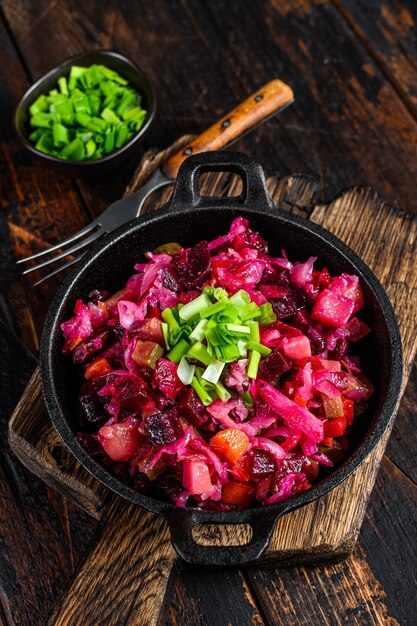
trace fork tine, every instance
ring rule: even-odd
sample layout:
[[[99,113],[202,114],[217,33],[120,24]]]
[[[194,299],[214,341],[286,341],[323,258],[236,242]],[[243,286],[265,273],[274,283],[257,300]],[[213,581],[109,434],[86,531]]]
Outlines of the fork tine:
[[[58,255],[54,256],[47,260],[28,269],[23,272],[24,275],[40,269],[49,265],[50,264],[74,253],[98,239],[104,233],[104,229],[100,229],[74,246]]]
[[[61,248],[67,244],[71,243],[81,237],[82,235],[87,234],[92,230],[98,225],[98,221],[96,219],[78,232],[59,243],[45,250],[24,258],[20,259],[15,263],[19,264],[33,260]]]
[[[81,255],[61,266],[52,272],[48,274],[41,279],[39,281],[35,282],[33,286],[37,286],[44,282],[63,270],[71,266],[77,262],[81,259],[83,255],[81,253]]]

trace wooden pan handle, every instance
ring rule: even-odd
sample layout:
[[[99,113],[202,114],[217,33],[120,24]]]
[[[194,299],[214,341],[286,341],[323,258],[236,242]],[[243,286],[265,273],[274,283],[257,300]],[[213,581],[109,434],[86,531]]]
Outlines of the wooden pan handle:
[[[253,128],[284,107],[291,103],[294,99],[294,95],[290,86],[278,79],[274,79],[262,87],[205,131],[168,159],[161,168],[163,172],[169,179],[175,179],[182,163],[188,156],[202,152],[219,150],[225,147],[249,130]]]
[[[175,554],[171,544],[168,526],[162,518],[139,507],[129,504],[114,496],[110,504],[102,533],[83,566],[78,571],[70,588],[48,622],[49,626],[95,626],[102,623],[108,626],[138,626],[155,626],[164,601],[167,584],[175,558]]]

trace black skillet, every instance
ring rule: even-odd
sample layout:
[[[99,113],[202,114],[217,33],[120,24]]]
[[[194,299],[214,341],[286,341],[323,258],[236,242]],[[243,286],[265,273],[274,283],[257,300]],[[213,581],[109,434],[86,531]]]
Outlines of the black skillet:
[[[391,419],[399,397],[402,377],[402,359],[400,335],[393,310],[385,292],[373,273],[357,255],[337,238],[320,226],[279,209],[269,196],[261,166],[242,154],[229,152],[210,152],[191,157],[181,166],[171,201],[163,208],[132,221],[109,235],[93,250],[86,254],[60,288],[50,308],[42,339],[40,363],[44,397],[53,425],[75,456],[86,469],[110,489],[130,501],[163,516],[169,524],[173,546],[179,555],[188,563],[221,566],[242,564],[256,560],[266,548],[274,526],[279,517],[318,498],[344,481],[363,461],[380,441]],[[362,317],[374,331],[361,343],[360,352],[364,371],[374,384],[375,393],[365,414],[355,422],[351,452],[341,465],[311,489],[286,501],[265,507],[252,508],[239,512],[209,512],[191,508],[179,508],[134,491],[111,475],[85,452],[74,436],[74,422],[77,388],[70,361],[61,357],[62,337],[59,325],[71,316],[76,298],[85,298],[92,289],[118,290],[132,272],[133,264],[143,258],[143,253],[169,241],[178,241],[185,246],[193,245],[203,239],[209,240],[228,231],[231,220],[240,214],[250,218],[251,225],[269,241],[271,253],[278,254],[284,247],[291,259],[304,260],[311,256],[318,256],[320,264],[336,274],[343,272],[359,274],[365,299]],[[196,545],[192,536],[192,527],[198,523],[233,524],[249,524],[253,531],[253,539],[244,546],[221,547]],[[199,175],[209,171],[233,172],[243,179],[243,191],[240,197],[201,197],[198,188]]]

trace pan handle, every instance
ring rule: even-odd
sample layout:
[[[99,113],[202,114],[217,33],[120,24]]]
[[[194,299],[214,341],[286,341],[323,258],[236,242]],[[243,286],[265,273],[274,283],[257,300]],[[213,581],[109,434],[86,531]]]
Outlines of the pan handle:
[[[227,525],[249,524],[252,530],[252,538],[246,545],[207,546],[196,543],[192,531],[197,524],[207,524],[220,525],[219,518],[220,513],[204,511],[202,516],[190,509],[180,509],[164,514],[170,528],[172,544],[178,555],[189,564],[221,567],[246,565],[253,562],[260,557],[267,547],[276,522],[291,507],[285,504],[281,510],[268,513],[267,509],[251,510],[240,512],[236,515],[236,521],[232,523],[228,521]]]
[[[271,209],[275,206],[268,191],[263,170],[259,163],[240,153],[227,151],[223,151],[202,153],[189,157],[181,166],[176,181],[171,202],[167,208],[171,212],[185,208],[183,207],[198,208],[206,208],[222,206],[228,206],[232,208],[238,208],[246,204],[253,208],[262,208]],[[243,190],[240,196],[224,197],[202,196],[199,191],[198,182],[201,174],[207,172],[228,172],[236,174],[243,180]]]

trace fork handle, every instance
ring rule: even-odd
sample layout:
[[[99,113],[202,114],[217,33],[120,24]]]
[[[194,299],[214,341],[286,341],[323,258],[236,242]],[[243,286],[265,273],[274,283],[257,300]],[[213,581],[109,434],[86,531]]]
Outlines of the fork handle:
[[[162,167],[163,172],[169,179],[175,179],[181,165],[190,155],[202,152],[219,150],[225,147],[246,133],[289,104],[294,100],[294,95],[290,86],[279,79],[274,79],[256,91],[234,109],[216,122],[201,134],[192,140],[166,161]]]

